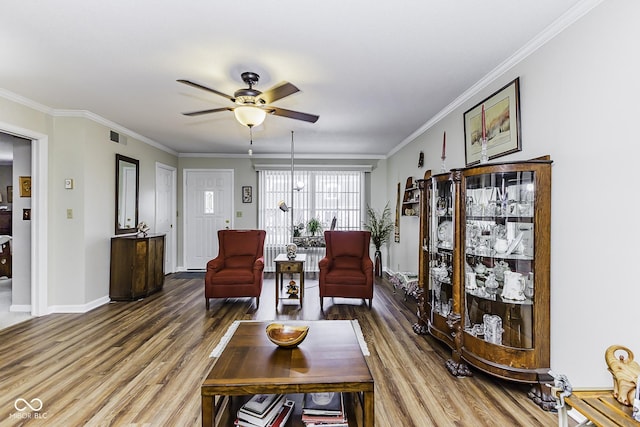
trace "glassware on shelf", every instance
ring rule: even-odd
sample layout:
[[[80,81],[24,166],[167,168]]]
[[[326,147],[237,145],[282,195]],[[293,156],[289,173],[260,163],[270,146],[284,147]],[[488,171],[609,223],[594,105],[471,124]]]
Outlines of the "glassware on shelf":
[[[484,337],[485,341],[495,344],[502,345],[502,335],[503,331],[502,324],[502,320],[500,316],[488,314],[483,314],[484,332]]]
[[[485,291],[490,295],[495,296],[497,293],[500,285],[496,279],[494,272],[490,272],[487,277],[485,281]]]
[[[442,316],[446,317],[450,314],[452,307],[452,299],[448,299],[447,301],[443,301],[441,296],[441,312]]]
[[[485,137],[481,138],[481,154],[480,163],[485,165],[488,161],[487,148],[487,139],[488,138]]]
[[[504,272],[507,271],[511,271],[509,266],[507,262],[503,261],[498,261],[495,265],[493,269],[494,274],[496,279],[501,282],[504,281]]]
[[[525,296],[530,299],[532,300],[534,295],[534,287],[533,272],[530,272],[526,281],[526,285],[524,291]]]
[[[468,290],[476,290],[477,288],[476,277],[476,273],[474,272],[466,272],[466,276],[465,287]]]
[[[521,273],[509,271],[504,271],[504,282],[503,291],[501,297],[505,299],[520,301],[525,299],[525,293],[524,295],[525,285],[525,279]]]
[[[479,243],[476,247],[474,251],[476,255],[483,256],[490,256],[491,254],[491,249],[489,245],[489,241],[490,237],[484,235],[479,237]]]

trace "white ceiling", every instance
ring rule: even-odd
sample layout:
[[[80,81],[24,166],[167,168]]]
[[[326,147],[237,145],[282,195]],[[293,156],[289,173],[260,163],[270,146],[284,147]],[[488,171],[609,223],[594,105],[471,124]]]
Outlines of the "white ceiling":
[[[254,154],[288,153],[290,145],[290,130],[295,132],[296,154],[344,156],[357,155],[385,156],[452,102],[569,11],[584,0],[389,0],[385,1],[355,0],[235,0],[139,0],[131,1],[59,0],[53,1],[3,0],[0,18],[0,88],[56,110],[87,110],[180,153],[246,153],[249,147],[249,130],[235,121],[232,111],[188,118],[181,112],[232,106],[228,99],[175,82],[184,78],[229,94],[246,86],[239,77],[242,71],[255,71],[262,77],[256,88],[263,91],[285,80],[299,87],[300,92],[275,102],[274,106],[320,115],[316,124],[271,115],[253,131]]]

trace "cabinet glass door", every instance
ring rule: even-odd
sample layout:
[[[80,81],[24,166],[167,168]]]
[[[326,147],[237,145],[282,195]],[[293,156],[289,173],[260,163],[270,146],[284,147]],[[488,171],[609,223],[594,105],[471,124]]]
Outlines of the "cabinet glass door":
[[[431,321],[436,325],[446,318],[453,308],[453,291],[452,287],[453,275],[453,253],[455,244],[454,215],[455,188],[454,184],[447,175],[439,175],[433,178],[432,190],[430,194],[430,219],[432,223],[429,229],[429,251],[430,257],[429,268],[429,295],[431,306]],[[442,329],[446,329],[443,324]]]
[[[534,278],[535,194],[535,172],[518,170],[466,176],[463,182],[464,226],[463,250],[464,256],[464,329],[466,333],[491,344],[524,349],[534,348],[534,304],[535,282]]]

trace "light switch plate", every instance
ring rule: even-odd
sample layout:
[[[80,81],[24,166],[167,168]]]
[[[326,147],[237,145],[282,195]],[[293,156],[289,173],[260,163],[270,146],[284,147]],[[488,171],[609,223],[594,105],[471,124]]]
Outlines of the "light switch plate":
[[[67,179],[65,179],[64,184],[65,189],[73,189],[73,179],[69,178]]]

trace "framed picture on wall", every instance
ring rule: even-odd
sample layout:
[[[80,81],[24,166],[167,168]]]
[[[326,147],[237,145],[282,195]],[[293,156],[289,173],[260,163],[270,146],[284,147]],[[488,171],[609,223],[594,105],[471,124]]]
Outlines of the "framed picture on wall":
[[[20,176],[19,179],[20,193],[20,197],[31,197],[31,177],[29,176]]]
[[[521,151],[520,114],[519,87],[519,78],[517,78],[487,98],[464,113],[465,157],[466,167],[479,163],[481,156],[483,127],[487,140],[487,151],[488,159],[494,159],[512,153]]]
[[[242,203],[252,203],[252,187],[250,186],[243,186],[242,189]]]

